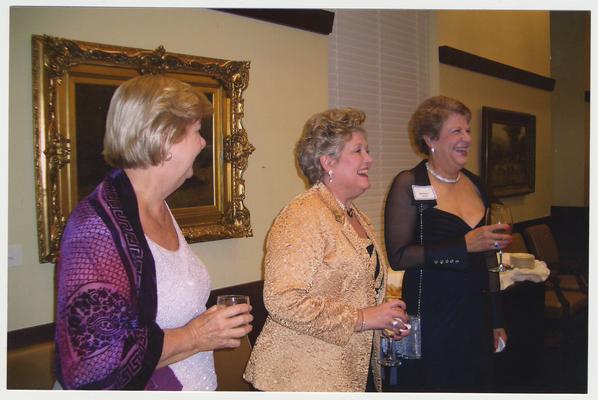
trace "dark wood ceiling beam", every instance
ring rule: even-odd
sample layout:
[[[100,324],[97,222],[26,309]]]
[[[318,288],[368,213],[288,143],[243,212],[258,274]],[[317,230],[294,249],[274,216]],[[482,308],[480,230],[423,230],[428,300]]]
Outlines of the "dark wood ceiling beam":
[[[333,12],[317,9],[250,9],[218,8],[214,10],[235,14],[242,16],[279,24],[290,27],[326,35],[330,34],[332,31],[334,16]]]
[[[439,62],[445,64],[476,72],[540,89],[548,91],[553,91],[556,83],[554,79],[492,60],[448,46],[439,46]]]

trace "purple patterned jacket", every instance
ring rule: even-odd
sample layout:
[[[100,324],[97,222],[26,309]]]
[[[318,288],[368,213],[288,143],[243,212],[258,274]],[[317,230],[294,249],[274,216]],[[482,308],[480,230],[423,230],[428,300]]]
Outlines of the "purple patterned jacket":
[[[180,384],[169,367],[155,370],[162,351],[164,333],[156,322],[157,296],[155,265],[141,226],[136,199],[131,183],[122,169],[111,170],[90,196],[80,202],[70,216],[62,237],[57,267],[57,301],[55,338],[57,379],[64,389],[163,389],[173,390],[180,389]]]

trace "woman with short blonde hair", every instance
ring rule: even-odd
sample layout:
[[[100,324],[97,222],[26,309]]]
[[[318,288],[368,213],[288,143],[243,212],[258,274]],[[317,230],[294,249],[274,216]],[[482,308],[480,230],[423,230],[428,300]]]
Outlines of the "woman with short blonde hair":
[[[190,122],[200,120],[212,114],[213,108],[206,96],[189,85],[178,80],[161,75],[144,75],[126,82],[116,90],[111,101],[107,116],[103,155],[106,162],[113,167],[124,168],[143,168],[160,164],[168,155],[168,149],[171,145],[180,141],[185,133],[185,129]]]
[[[164,390],[215,390],[217,385],[212,350],[222,348],[239,347],[241,339],[251,330],[250,305],[205,308],[211,289],[210,276],[205,266],[189,247],[170,211],[165,199],[193,175],[193,161],[207,144],[200,132],[202,119],[210,115],[213,109],[205,96],[186,83],[161,75],[147,75],[128,80],[117,89],[110,104],[103,153],[106,161],[114,167],[92,193],[79,203],[70,215],[63,234],[57,266],[56,345],[56,368],[58,382],[63,389]]]

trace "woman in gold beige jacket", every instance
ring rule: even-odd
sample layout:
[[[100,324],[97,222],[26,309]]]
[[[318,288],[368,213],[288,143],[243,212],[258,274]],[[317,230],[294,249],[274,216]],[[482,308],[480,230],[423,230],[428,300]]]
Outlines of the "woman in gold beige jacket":
[[[405,305],[400,299],[383,303],[386,280],[387,260],[369,220],[352,202],[370,187],[368,175],[372,162],[362,124],[365,119],[364,112],[352,109],[328,110],[314,115],[307,122],[296,149],[299,165],[312,187],[289,203],[278,216],[271,229],[266,244],[264,301],[269,314],[251,355],[244,377],[258,389],[266,391],[350,391],[381,390],[380,370],[373,345],[377,348],[379,340],[373,340],[375,330],[386,328],[393,329],[397,338],[407,335]]]

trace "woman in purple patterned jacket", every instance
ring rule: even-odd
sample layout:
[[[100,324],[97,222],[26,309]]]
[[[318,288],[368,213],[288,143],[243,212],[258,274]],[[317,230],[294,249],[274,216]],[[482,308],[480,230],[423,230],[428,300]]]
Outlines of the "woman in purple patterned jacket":
[[[81,201],[72,213],[63,234],[57,267],[56,362],[58,383],[66,389],[215,390],[217,384],[211,350],[239,346],[241,338],[251,330],[251,307],[247,305],[205,307],[211,288],[210,278],[204,265],[189,248],[165,201],[184,181],[193,175],[193,161],[207,144],[200,134],[201,119],[212,114],[212,107],[206,97],[187,84],[171,78],[159,75],[136,77],[122,84],[115,92],[108,112],[103,154],[106,161],[114,168],[88,197]]]

